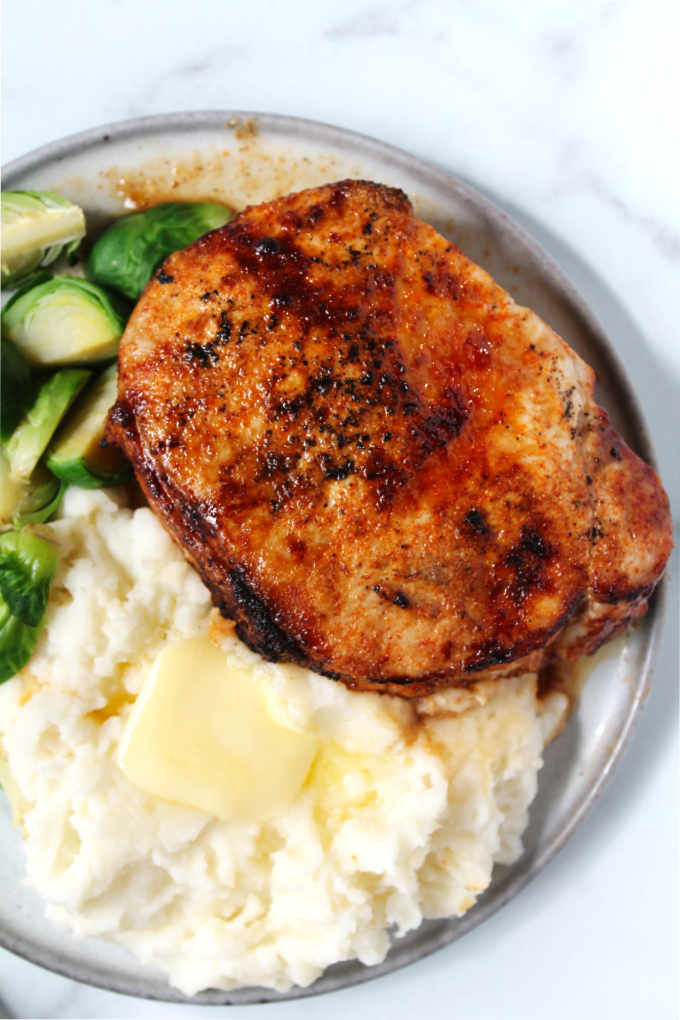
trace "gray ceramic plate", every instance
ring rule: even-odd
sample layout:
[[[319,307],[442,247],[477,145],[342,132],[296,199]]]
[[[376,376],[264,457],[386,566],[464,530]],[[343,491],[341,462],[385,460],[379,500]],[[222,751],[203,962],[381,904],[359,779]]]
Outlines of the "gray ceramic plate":
[[[598,399],[612,414],[613,423],[636,451],[650,461],[654,459],[642,415],[621,363],[601,327],[554,262],[511,218],[474,190],[412,155],[348,131],[296,118],[243,113],[209,112],[150,117],[95,129],[46,146],[10,164],[5,170],[4,188],[48,188],[64,193],[85,207],[90,227],[145,200],[221,197],[237,207],[304,187],[349,176],[367,178],[403,188],[414,201],[416,211],[485,267],[521,302],[532,306],[594,367],[602,383]],[[385,974],[437,950],[476,926],[521,890],[561,847],[598,796],[618,760],[644,698],[661,624],[659,601],[625,642],[618,641],[594,662],[579,706],[566,729],[547,753],[522,857],[512,868],[497,868],[490,889],[463,919],[428,922],[395,943],[384,964],[369,969],[353,961],[331,967],[312,987],[282,996],[258,987],[234,992],[206,991],[192,1002],[241,1004],[292,998],[334,990]],[[119,992],[171,1001],[185,1000],[158,972],[143,966],[123,950],[94,940],[76,940],[46,923],[38,897],[24,886],[22,845],[2,798],[0,809],[0,944],[28,959],[70,977]]]

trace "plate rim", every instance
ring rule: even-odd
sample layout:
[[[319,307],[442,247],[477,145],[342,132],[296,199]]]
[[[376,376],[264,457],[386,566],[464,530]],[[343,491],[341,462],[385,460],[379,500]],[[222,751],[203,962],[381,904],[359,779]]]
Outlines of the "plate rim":
[[[11,179],[106,143],[176,131],[185,132],[222,127],[229,129],[251,119],[267,134],[283,134],[310,142],[329,142],[407,170],[474,205],[521,242],[529,250],[557,292],[577,314],[596,341],[604,361],[626,403],[636,450],[658,473],[658,466],[650,431],[640,403],[622,359],[597,316],[550,253],[504,209],[477,188],[428,160],[363,133],[309,118],[258,111],[216,109],[164,113],[119,120],[67,135],[38,147],[8,162],[2,169],[3,188],[12,186]],[[38,949],[28,940],[0,930],[0,947],[57,974],[107,991],[150,1000],[189,1004],[240,1005],[294,1000],[316,996],[371,981],[435,953],[485,921],[530,883],[563,847],[599,799],[615,771],[642,712],[658,655],[668,604],[668,580],[665,574],[656,588],[648,613],[641,665],[626,714],[603,768],[547,846],[533,854],[530,862],[510,880],[495,901],[480,902],[466,914],[454,932],[445,932],[421,947],[413,947],[403,960],[391,961],[392,951],[381,964],[359,969],[347,979],[327,972],[306,988],[295,986],[286,994],[255,987],[226,991],[210,989],[188,997],[168,983],[162,992],[134,986],[148,979],[119,980],[92,975],[90,964],[64,963],[49,949]]]

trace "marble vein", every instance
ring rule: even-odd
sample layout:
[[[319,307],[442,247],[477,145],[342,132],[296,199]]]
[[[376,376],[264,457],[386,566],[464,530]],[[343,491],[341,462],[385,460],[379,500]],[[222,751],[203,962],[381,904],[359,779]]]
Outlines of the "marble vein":
[[[602,201],[632,225],[641,229],[647,235],[658,251],[663,257],[673,262],[680,262],[680,233],[668,225],[659,221],[656,217],[641,213],[636,210],[610,188],[606,184],[599,176],[591,172],[583,176],[586,187]]]
[[[367,8],[350,18],[331,26],[325,30],[324,34],[328,39],[339,40],[365,38],[373,38],[383,36],[396,36],[400,31],[400,15],[419,5],[417,0],[407,0],[401,3]]]

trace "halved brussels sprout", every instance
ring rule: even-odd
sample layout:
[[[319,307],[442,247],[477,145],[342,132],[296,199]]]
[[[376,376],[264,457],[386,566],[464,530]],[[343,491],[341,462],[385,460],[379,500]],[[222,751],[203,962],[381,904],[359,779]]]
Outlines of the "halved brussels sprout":
[[[9,461],[4,448],[0,447],[0,525],[12,524],[16,529],[29,524],[40,524],[50,519],[58,508],[67,486],[65,482],[55,476],[43,463],[39,462],[28,478],[16,477],[11,474]]]
[[[4,447],[9,469],[9,479],[16,482],[29,479],[62,418],[92,374],[86,369],[70,368],[56,372],[43,383],[33,404],[23,417]]]
[[[44,621],[49,592],[57,564],[57,552],[54,545],[25,530],[5,532],[0,537],[0,683],[10,678],[24,666],[31,656]]]
[[[73,276],[58,276],[13,296],[2,311],[3,335],[15,343],[27,361],[32,365],[51,366],[105,361],[115,357],[124,326],[124,319],[104,290],[89,282]]]
[[[49,471],[43,463],[39,463],[26,483],[24,489],[11,513],[11,520],[14,527],[19,528],[29,524],[33,525],[43,523],[52,517],[61,503],[67,484]]]
[[[27,530],[23,529],[19,531],[7,531],[0,535],[0,595],[14,615],[30,626],[37,626],[46,608],[50,585],[57,566],[57,551],[55,546]]]
[[[48,191],[3,191],[0,196],[0,210],[2,226],[2,248],[1,271],[3,287],[15,286],[28,274],[38,267],[51,264],[62,254],[69,254],[75,250],[85,233],[85,218],[82,210],[68,199]]]
[[[0,525],[8,524],[12,519],[26,491],[26,480],[16,477],[11,474],[9,461],[5,449],[0,445]]]
[[[5,441],[12,433],[30,402],[34,389],[29,366],[17,348],[10,340],[3,338],[0,342],[0,440]]]
[[[7,681],[26,665],[32,654],[44,622],[44,618],[36,627],[26,624],[12,613],[4,600],[0,596],[0,683]]]
[[[108,414],[117,397],[117,364],[112,364],[90,384],[64,419],[47,452],[46,461],[48,468],[63,481],[84,488],[96,488],[121,484],[131,476],[131,466],[115,446],[102,445]]]
[[[174,202],[157,205],[141,212],[129,214],[114,222],[101,236],[93,246],[87,262],[87,274],[89,278],[119,291],[133,301],[137,300],[154,272],[165,258],[173,252],[182,249],[206,233],[227,223],[235,214],[228,207],[215,203],[193,203]]]

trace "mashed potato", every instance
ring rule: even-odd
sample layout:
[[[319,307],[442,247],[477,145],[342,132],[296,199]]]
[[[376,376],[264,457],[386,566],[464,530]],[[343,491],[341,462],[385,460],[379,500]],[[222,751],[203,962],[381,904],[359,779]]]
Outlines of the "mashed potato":
[[[489,883],[494,862],[510,864],[518,857],[545,741],[561,722],[568,702],[560,694],[538,703],[532,675],[412,703],[348,690],[341,684],[296,667],[268,663],[247,649],[228,629],[211,626],[232,661],[251,666],[273,715],[290,727],[318,735],[322,748],[293,807],[275,819],[259,823],[230,823],[146,794],[131,783],[116,764],[117,747],[135,698],[156,654],[169,641],[206,632],[212,624],[208,592],[148,509],[128,510],[115,495],[69,489],[61,518],[42,530],[60,546],[60,564],[39,646],[25,671],[0,688],[0,742],[12,780],[6,784],[25,835],[27,877],[44,898],[49,918],[78,934],[114,940],[167,971],[170,981],[188,995],[206,987],[268,986],[280,990],[313,982],[329,964],[355,956],[367,965],[381,961],[390,947],[390,931],[401,936],[426,918],[463,914]]]

